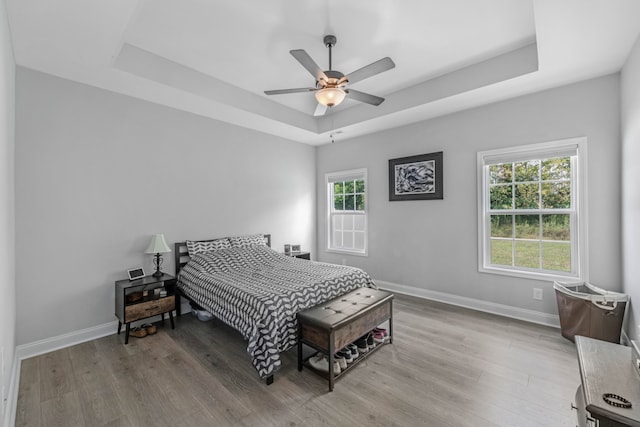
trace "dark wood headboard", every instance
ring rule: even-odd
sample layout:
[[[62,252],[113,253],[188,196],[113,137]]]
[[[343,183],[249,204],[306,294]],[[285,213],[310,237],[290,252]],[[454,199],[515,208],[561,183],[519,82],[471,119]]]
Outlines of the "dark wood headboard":
[[[188,249],[187,251],[186,241],[182,242],[178,242],[174,243],[175,276],[177,276],[180,270],[189,260]],[[265,234],[264,236],[267,241],[267,246],[271,247],[271,234]],[[209,242],[221,239],[222,238],[213,238],[215,239],[197,240],[194,241],[198,242]]]

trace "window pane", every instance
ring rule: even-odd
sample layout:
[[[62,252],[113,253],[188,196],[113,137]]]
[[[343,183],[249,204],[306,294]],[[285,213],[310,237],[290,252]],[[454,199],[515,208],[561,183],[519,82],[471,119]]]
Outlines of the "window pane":
[[[334,209],[337,210],[344,210],[344,196],[340,195],[341,196],[334,196]]]
[[[513,237],[513,215],[491,215],[491,237],[500,237],[509,238]]]
[[[542,215],[542,227],[543,234],[542,236],[543,240],[552,240],[570,242],[570,214],[555,214],[553,215]]]
[[[333,246],[339,248],[343,246],[342,237],[342,233],[337,231],[334,231],[333,236]]]
[[[343,232],[343,247],[346,248],[354,248],[354,234],[351,230],[350,232]]]
[[[365,189],[364,180],[357,180],[356,183],[356,193],[364,193]]]
[[[342,230],[342,215],[335,215],[332,217],[333,225],[333,229],[336,230]]]
[[[512,185],[503,185],[499,186],[490,186],[490,209],[512,209]]]
[[[515,163],[515,181],[519,182],[530,181],[539,181],[540,161],[538,160],[529,160]]]
[[[353,215],[346,215],[344,216],[343,217],[343,230],[353,230],[354,228],[354,220]]]
[[[334,195],[342,194],[344,192],[343,187],[343,182],[335,182],[334,185],[334,190],[333,188]]]
[[[542,207],[546,209],[565,208],[571,208],[571,182],[554,182],[552,183],[542,183]]]
[[[360,211],[364,211],[365,208],[364,203],[365,198],[364,194],[359,194],[357,195],[356,196],[356,210]]]
[[[512,182],[512,163],[506,163],[504,164],[490,165],[489,168],[490,183],[493,184],[504,183],[508,183]]]
[[[515,237],[518,239],[534,239],[538,240],[540,237],[540,225],[539,223],[540,219],[539,215],[515,215]]]
[[[354,242],[354,246],[355,248],[360,250],[364,250],[365,244],[364,232],[356,232],[354,235],[355,240]]]
[[[512,240],[491,239],[491,264],[498,265],[511,266],[513,265],[512,256]]]
[[[564,157],[562,158],[555,158],[543,160],[541,167],[541,172],[542,180],[552,180],[571,179],[571,161],[570,157]]]
[[[355,196],[353,195],[345,195],[345,210],[354,210]]]
[[[539,184],[519,184],[515,186],[515,209],[537,209],[539,206]]]
[[[365,216],[363,215],[354,215],[354,229],[358,231],[365,231]]]
[[[569,242],[565,243],[559,242],[542,242],[542,268],[549,270],[555,270],[569,272],[571,271],[571,247]]]
[[[533,268],[540,269],[540,245],[538,241],[534,242],[515,240],[515,266]]]
[[[344,190],[345,194],[353,194],[354,192],[354,181],[345,181],[344,184]]]

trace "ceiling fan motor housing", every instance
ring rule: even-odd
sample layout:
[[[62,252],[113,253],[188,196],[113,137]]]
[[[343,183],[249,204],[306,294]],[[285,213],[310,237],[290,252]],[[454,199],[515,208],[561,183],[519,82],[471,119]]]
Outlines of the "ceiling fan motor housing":
[[[332,35],[325,35],[323,39],[324,44],[328,47],[332,47],[336,45],[337,40],[336,36]]]
[[[348,81],[347,79],[341,80],[344,78],[344,74],[338,71],[332,70],[323,71],[327,78],[327,81],[322,78],[318,81],[316,86],[319,88],[334,87],[344,87]]]

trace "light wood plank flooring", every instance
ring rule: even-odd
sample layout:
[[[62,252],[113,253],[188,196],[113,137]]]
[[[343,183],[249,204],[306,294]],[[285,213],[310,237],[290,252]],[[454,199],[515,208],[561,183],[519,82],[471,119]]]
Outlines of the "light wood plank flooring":
[[[329,393],[326,381],[307,370],[297,371],[295,348],[283,355],[283,364],[270,387],[259,379],[246,353],[246,343],[239,334],[218,321],[201,322],[189,315],[178,318],[175,331],[167,323],[157,334],[141,339],[131,337],[129,345],[124,346],[124,336],[113,335],[22,361],[16,426],[393,426],[575,426],[575,414],[569,407],[580,381],[575,346],[560,336],[559,330],[410,297],[396,296],[394,303],[394,343],[383,348],[338,381],[334,392]]]

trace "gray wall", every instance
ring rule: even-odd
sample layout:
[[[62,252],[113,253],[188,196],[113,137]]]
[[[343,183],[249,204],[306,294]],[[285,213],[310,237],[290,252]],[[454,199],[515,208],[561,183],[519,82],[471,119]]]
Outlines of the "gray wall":
[[[627,330],[632,339],[640,339],[640,319],[636,309],[640,303],[640,189],[638,185],[640,178],[640,37],[636,42],[621,73],[622,157],[622,175],[623,197],[622,211],[623,215],[623,251],[624,291],[631,296],[630,310],[627,320]]]
[[[300,243],[303,248],[315,248],[315,149],[311,147],[18,67],[16,89],[16,226],[17,344],[25,344],[114,321],[114,280],[126,278],[126,269],[142,265],[147,273],[152,271],[151,257],[143,254],[152,234],[163,233],[170,244],[182,240],[254,233],[272,233],[274,248],[282,248],[284,243]],[[174,272],[172,255],[166,254],[165,271]]]
[[[15,64],[7,20],[5,4],[3,0],[0,4],[0,100],[0,166],[0,350],[4,355],[4,366],[0,368],[0,390],[4,390],[0,397],[0,424],[3,424],[3,414],[7,412],[5,397],[7,396],[14,358],[16,313],[15,308],[15,245],[14,222],[15,218],[14,157],[15,144],[14,131],[15,97]]]
[[[478,151],[581,136],[588,138],[588,217],[590,282],[611,290],[621,290],[620,185],[619,76],[616,74],[507,101],[363,137],[319,147],[317,161],[318,251],[320,260],[361,266],[376,279],[402,285],[551,314],[558,314],[552,283],[483,273],[478,273],[476,155]],[[324,184],[324,173],[363,167],[368,168],[369,188],[369,257],[345,256],[326,252],[326,191]],[[397,202],[388,202],[388,159],[444,150],[444,200]],[[533,287],[543,287],[543,301],[532,300]]]

